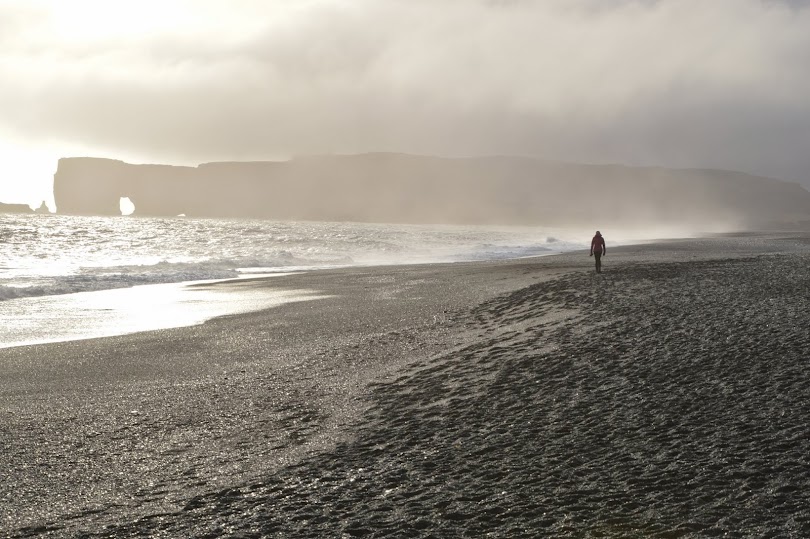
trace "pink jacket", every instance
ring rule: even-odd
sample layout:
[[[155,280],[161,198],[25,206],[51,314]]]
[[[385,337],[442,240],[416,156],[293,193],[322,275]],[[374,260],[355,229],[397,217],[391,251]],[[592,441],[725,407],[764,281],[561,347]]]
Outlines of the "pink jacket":
[[[598,254],[606,254],[606,248],[604,239],[598,231],[592,239],[590,253],[593,254],[596,252]]]

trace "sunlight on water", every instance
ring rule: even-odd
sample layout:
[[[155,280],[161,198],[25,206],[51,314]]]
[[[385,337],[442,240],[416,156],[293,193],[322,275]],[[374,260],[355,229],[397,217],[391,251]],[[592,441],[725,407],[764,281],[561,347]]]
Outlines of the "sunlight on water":
[[[0,348],[119,335],[168,328],[196,325],[218,316],[256,311],[296,301],[305,301],[326,297],[310,291],[283,291],[252,287],[249,291],[237,289],[227,283],[213,286],[190,286],[183,284],[163,284],[53,296],[3,301],[0,331]]]

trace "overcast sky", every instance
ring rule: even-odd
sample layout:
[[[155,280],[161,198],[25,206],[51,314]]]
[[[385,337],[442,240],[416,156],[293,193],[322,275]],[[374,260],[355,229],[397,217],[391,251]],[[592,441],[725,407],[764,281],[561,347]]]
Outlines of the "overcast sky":
[[[207,161],[277,159],[299,154],[391,151],[452,156],[514,154],[573,161],[735,169],[804,183],[810,189],[810,6],[807,1],[767,0],[73,0],[0,0],[0,201],[36,202],[49,196],[57,157],[79,155],[112,157],[134,162],[193,164]]]

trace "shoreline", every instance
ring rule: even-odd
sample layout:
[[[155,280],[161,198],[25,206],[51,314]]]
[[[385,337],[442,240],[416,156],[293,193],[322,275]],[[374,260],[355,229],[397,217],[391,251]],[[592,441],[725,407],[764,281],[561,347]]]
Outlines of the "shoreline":
[[[681,506],[693,514],[694,533],[712,529],[706,519],[723,511],[713,506],[707,518],[685,498],[662,497],[654,484],[630,488],[637,464],[657,467],[666,478],[669,463],[683,461],[697,490],[721,483],[722,469],[701,479],[690,466],[715,466],[706,452],[712,449],[728,460],[736,448],[755,468],[735,468],[752,480],[773,469],[758,470],[743,438],[707,442],[704,421],[720,419],[675,389],[696,386],[706,400],[717,387],[688,373],[705,368],[709,377],[733,377],[734,369],[715,372],[699,358],[724,353],[706,338],[704,352],[683,335],[708,328],[719,332],[723,321],[768,324],[770,308],[795,325],[805,298],[784,295],[796,284],[779,275],[788,267],[794,282],[807,278],[792,261],[807,261],[810,240],[806,234],[785,233],[671,242],[609,248],[602,277],[593,274],[591,259],[581,252],[504,262],[332,270],[272,279],[273,287],[323,289],[331,298],[210,320],[203,325],[117,337],[0,350],[0,420],[8,437],[1,469],[7,470],[0,499],[11,500],[0,517],[0,530],[10,537],[143,534],[200,535],[226,529],[304,537],[377,530],[394,534],[459,536],[464,530],[495,531],[509,537],[522,526],[563,536],[586,529],[678,531],[672,512]],[[628,381],[631,371],[650,388],[662,387],[661,402],[691,420],[694,434],[664,422],[658,435],[646,418],[668,413]],[[751,330],[734,349],[739,356],[756,343],[757,350],[807,344],[776,319],[777,334]],[[795,463],[807,465],[807,444],[798,438],[807,423],[788,423],[771,435]],[[792,382],[780,373],[781,386],[792,398],[791,422],[807,409],[806,372]],[[782,307],[763,301],[728,294],[729,286],[754,291],[765,282],[781,295]],[[754,378],[727,380],[755,404],[771,393]],[[796,529],[805,530],[808,522],[784,503],[805,500],[788,489],[773,518],[792,518]],[[732,499],[722,502],[735,517],[720,528],[740,531],[743,520]],[[787,489],[810,478],[789,465],[793,479],[777,487]],[[665,452],[686,442],[698,455]],[[743,420],[769,418],[744,406]],[[662,529],[652,526],[657,517],[643,512],[657,506]],[[676,476],[668,487],[676,494],[685,490]],[[600,468],[615,475],[606,491]],[[580,524],[565,520],[565,511],[583,517]],[[799,364],[781,365],[767,360],[772,372]],[[726,409],[743,406],[727,394]],[[609,338],[589,332],[610,326]],[[723,415],[735,430],[746,424]],[[259,280],[243,282],[248,287],[268,286]],[[758,507],[754,493],[743,501]],[[770,527],[774,521],[754,511]],[[745,307],[747,320],[734,315]],[[717,280],[727,274],[740,282]]]
[[[332,270],[352,270],[406,266],[499,262],[557,256],[576,251],[558,251],[550,249],[542,253],[514,256],[510,258],[441,260],[365,263],[353,265],[303,266],[268,268],[252,268],[239,276],[205,281],[194,280],[164,283],[154,283],[52,295],[12,297],[3,302],[6,321],[21,320],[26,322],[14,324],[10,323],[0,330],[0,348],[99,338],[199,324],[212,318],[264,309],[278,302],[272,297],[243,302],[234,294],[231,300],[239,306],[229,306],[227,301],[217,301],[220,305],[201,315],[199,309],[182,311],[180,303],[189,302],[188,295],[191,290],[225,290],[224,286],[208,287],[209,284],[220,285],[247,280],[269,278],[292,273]],[[174,309],[172,313],[161,320],[147,313],[148,305],[141,310],[131,307],[146,300],[160,304],[162,309]],[[618,246],[666,240],[640,239],[627,231],[622,231],[624,238]],[[173,301],[166,300],[163,296],[175,296]],[[46,335],[31,339],[29,335]],[[152,298],[142,298],[142,292]]]
[[[6,348],[119,336],[129,334],[197,325],[220,316],[228,316],[271,308],[283,302],[306,300],[313,290],[301,290],[288,299],[282,296],[245,298],[232,284],[246,281],[259,280],[314,271],[380,269],[392,267],[520,261],[579,252],[575,251],[552,251],[540,254],[485,260],[436,261],[403,263],[387,263],[360,265],[315,266],[274,269],[252,275],[250,271],[237,277],[203,281],[186,281],[148,284],[71,293],[10,299],[4,302],[9,319],[27,320],[27,325],[16,326],[12,324],[0,331],[0,348]],[[196,290],[219,292],[209,295],[207,308],[201,314],[199,309],[182,308],[182,303],[194,303],[198,306],[207,302],[189,296]],[[633,240],[613,248],[680,240],[676,239],[659,239],[655,240]],[[157,311],[170,310],[164,317],[155,317],[150,312],[156,303],[160,305]],[[29,338],[30,334],[46,335],[35,339]],[[228,298],[225,293],[229,286],[233,292]],[[257,289],[260,295],[266,295],[266,289]],[[138,303],[145,304],[141,309],[137,308]]]
[[[26,324],[11,325],[0,330],[0,349],[112,337],[199,325],[215,318],[231,316],[270,309],[289,302],[321,299],[316,290],[303,289],[272,293],[270,285],[255,287],[248,293],[244,292],[244,282],[258,282],[311,272],[372,270],[383,271],[388,268],[474,263],[500,262],[551,256],[564,253],[552,253],[505,259],[473,261],[405,263],[361,265],[315,266],[288,268],[278,268],[221,279],[147,284],[71,293],[8,299],[3,302],[7,319],[26,320]],[[30,339],[30,334],[45,335]]]

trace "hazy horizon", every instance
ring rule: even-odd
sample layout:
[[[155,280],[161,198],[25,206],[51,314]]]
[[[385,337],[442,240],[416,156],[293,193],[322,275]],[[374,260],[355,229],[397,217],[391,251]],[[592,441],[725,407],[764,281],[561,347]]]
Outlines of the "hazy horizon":
[[[731,170],[799,183],[810,190],[810,156],[804,147],[810,138],[810,73],[805,68],[810,48],[810,3],[802,0],[619,0],[608,5],[599,0],[498,0],[442,1],[364,0],[258,1],[175,0],[108,3],[100,0],[0,0],[0,175],[0,202],[37,204],[49,198],[57,158],[76,156],[106,157],[134,163],[193,165],[207,162],[279,160],[298,155],[391,152],[452,157],[514,155],[570,162]]]

